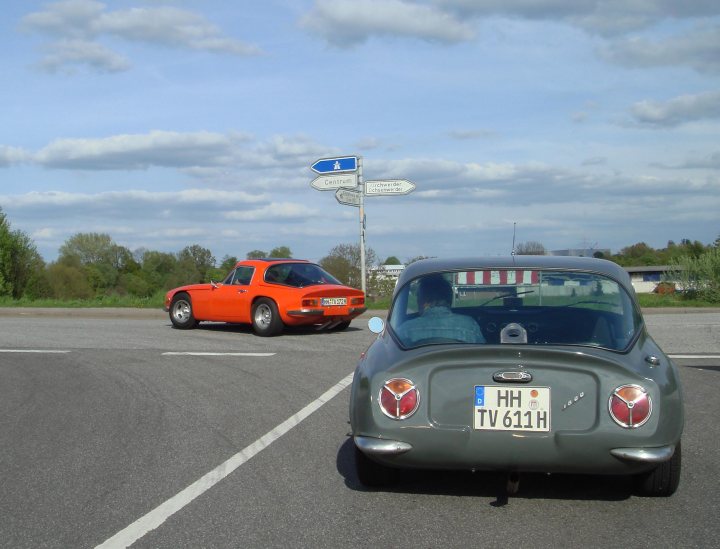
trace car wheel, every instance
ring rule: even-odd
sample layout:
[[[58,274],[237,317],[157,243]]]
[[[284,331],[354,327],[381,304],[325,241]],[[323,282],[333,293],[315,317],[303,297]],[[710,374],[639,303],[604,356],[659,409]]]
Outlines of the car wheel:
[[[397,470],[380,464],[374,461],[355,446],[355,460],[356,472],[359,482],[363,485],[369,487],[383,487],[394,483],[397,478]]]
[[[260,298],[253,304],[252,311],[252,326],[255,333],[260,336],[267,337],[274,336],[282,332],[284,326],[278,311],[277,306],[273,300],[266,298]]]
[[[170,320],[175,328],[184,329],[190,329],[197,326],[197,322],[193,315],[192,304],[190,296],[186,293],[182,292],[174,296],[171,303],[169,312]]]
[[[342,331],[346,329],[350,326],[351,322],[352,321],[343,321],[345,322],[341,322],[332,328],[332,331]]]
[[[659,465],[654,469],[648,472],[635,476],[637,492],[639,495],[653,497],[666,497],[674,494],[679,484],[681,468],[681,446],[679,442],[671,459]]]

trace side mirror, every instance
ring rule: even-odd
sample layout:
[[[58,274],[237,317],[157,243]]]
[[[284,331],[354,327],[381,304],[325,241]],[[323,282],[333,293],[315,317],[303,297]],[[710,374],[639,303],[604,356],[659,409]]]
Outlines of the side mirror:
[[[380,334],[384,330],[385,326],[385,322],[381,318],[377,317],[372,317],[368,322],[368,327],[371,332],[376,334]]]
[[[215,289],[219,288],[219,284],[213,280],[211,278],[210,282],[210,286],[211,285],[213,289]]]

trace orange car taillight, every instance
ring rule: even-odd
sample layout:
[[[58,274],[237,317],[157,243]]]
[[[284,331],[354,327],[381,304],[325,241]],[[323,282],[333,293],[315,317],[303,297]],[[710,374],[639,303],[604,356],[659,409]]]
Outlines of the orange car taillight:
[[[302,306],[305,307],[314,307],[318,306],[318,300],[316,299],[303,299],[302,302]]]
[[[379,399],[380,408],[384,414],[393,419],[401,420],[409,417],[414,414],[418,407],[419,403],[419,393],[413,382],[404,378],[397,378],[386,381],[380,392]]]
[[[351,305],[363,305],[365,301],[364,297],[357,297],[351,299]]]
[[[642,386],[635,385],[624,385],[615,389],[609,399],[609,412],[614,421],[619,425],[625,428],[634,428],[639,427],[648,421],[652,412],[652,403],[650,397]]]

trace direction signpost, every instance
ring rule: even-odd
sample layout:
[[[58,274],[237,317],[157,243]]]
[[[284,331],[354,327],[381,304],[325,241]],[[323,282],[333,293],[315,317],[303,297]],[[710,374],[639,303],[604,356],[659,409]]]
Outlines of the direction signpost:
[[[358,185],[358,178],[356,173],[340,173],[335,175],[321,175],[317,177],[311,182],[311,186],[317,190],[323,191],[334,190],[342,188],[356,188]]]
[[[311,183],[312,188],[322,191],[335,190],[336,200],[341,204],[359,208],[360,243],[361,279],[362,292],[366,292],[365,239],[365,225],[364,196],[379,196],[402,195],[408,194],[415,189],[415,184],[404,179],[374,180],[363,182],[363,174],[362,157],[356,156],[342,156],[344,157],[323,158],[316,161],[310,167],[318,176]]]
[[[415,189],[415,184],[405,179],[393,179],[391,180],[369,180],[365,182],[365,193],[367,196],[390,195],[401,195],[408,194]]]
[[[346,189],[341,189],[336,190],[335,195],[336,199],[340,204],[352,206],[356,207],[360,207],[362,200],[362,193],[358,191]]]
[[[319,174],[337,173],[344,172],[356,172],[358,168],[358,157],[354,156],[346,156],[348,157],[325,158],[317,160],[311,167],[312,170]]]

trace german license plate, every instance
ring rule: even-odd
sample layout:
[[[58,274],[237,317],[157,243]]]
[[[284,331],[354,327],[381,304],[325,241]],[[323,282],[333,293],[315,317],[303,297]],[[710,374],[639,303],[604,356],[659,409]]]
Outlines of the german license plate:
[[[490,386],[475,386],[474,413],[473,425],[475,430],[530,431],[546,432],[550,431],[551,425],[550,406],[551,400],[549,387],[513,387],[492,385]]]
[[[343,297],[341,298],[321,298],[321,306],[343,306],[347,304],[347,298]]]

